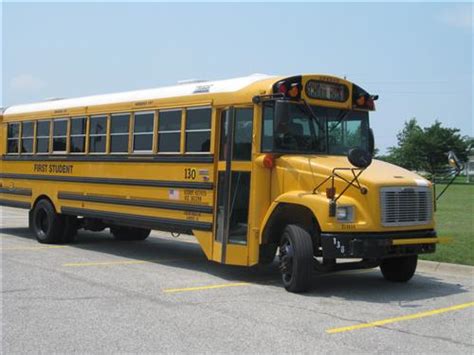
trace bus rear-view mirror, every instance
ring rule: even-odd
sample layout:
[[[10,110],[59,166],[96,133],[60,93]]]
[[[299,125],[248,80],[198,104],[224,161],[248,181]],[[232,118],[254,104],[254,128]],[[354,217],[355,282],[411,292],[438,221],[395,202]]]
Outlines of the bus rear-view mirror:
[[[457,171],[459,171],[463,170],[463,166],[462,164],[456,155],[453,151],[449,151],[448,154],[448,161],[449,165]]]
[[[371,164],[372,160],[372,155],[367,151],[363,149],[357,148],[352,148],[354,149],[350,149],[347,157],[350,163],[354,166],[361,169],[365,169],[366,168]]]

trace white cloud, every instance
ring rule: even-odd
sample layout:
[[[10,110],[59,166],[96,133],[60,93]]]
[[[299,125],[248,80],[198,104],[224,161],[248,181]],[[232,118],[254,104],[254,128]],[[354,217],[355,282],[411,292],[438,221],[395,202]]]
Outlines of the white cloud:
[[[473,4],[466,4],[464,5],[460,5],[446,9],[446,10],[439,15],[439,20],[451,26],[461,28],[468,28],[473,29]]]
[[[33,91],[41,89],[46,86],[46,82],[41,79],[34,76],[30,74],[21,74],[11,79],[10,85],[12,89],[20,91]]]

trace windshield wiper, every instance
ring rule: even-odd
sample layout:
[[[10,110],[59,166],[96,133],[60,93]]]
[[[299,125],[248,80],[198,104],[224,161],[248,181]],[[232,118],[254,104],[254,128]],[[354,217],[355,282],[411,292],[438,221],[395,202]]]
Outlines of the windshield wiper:
[[[350,111],[348,109],[347,111],[343,111],[340,118],[338,118],[338,120],[335,126],[333,126],[329,132],[330,133],[336,129],[345,118],[349,115]]]
[[[321,131],[325,133],[325,129],[324,128],[321,124],[318,117],[316,115],[309,104],[308,104],[306,100],[302,99],[302,100],[305,105],[305,107],[308,114],[309,112],[310,117],[315,121]]]

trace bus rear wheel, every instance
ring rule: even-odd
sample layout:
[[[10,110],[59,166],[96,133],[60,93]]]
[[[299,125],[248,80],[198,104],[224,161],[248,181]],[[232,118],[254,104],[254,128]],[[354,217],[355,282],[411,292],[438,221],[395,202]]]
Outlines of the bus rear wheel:
[[[47,199],[43,199],[36,204],[30,216],[30,228],[34,233],[39,243],[59,243],[63,242],[63,236],[65,224],[64,216],[57,214],[52,204]]]
[[[418,255],[411,255],[413,256],[398,257],[385,259],[381,261],[380,268],[384,278],[389,281],[394,282],[406,282],[410,280],[413,276],[416,270]]]
[[[279,254],[279,266],[284,286],[287,291],[297,293],[306,291],[310,288],[313,262],[313,249],[312,240],[310,234],[300,226],[294,225],[288,225],[285,229],[281,238]]]
[[[110,227],[110,231],[116,240],[125,241],[138,241],[145,240],[149,236],[151,231],[150,229],[130,227]]]

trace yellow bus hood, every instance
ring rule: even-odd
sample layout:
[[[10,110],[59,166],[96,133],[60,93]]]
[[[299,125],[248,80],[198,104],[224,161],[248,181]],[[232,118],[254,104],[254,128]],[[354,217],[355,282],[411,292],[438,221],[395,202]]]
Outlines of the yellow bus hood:
[[[392,231],[423,229],[430,229],[435,226],[432,219],[425,224],[401,226],[382,227],[380,209],[380,187],[386,187],[407,186],[431,188],[431,183],[419,175],[397,166],[376,159],[361,175],[359,180],[360,186],[367,189],[366,193],[362,193],[358,188],[352,186],[345,190],[348,183],[337,177],[334,183],[338,200],[338,205],[353,205],[356,210],[356,220],[352,223],[339,223],[333,218],[328,215],[329,202],[326,189],[332,185],[330,179],[313,193],[313,190],[332,174],[333,168],[353,168],[345,156],[315,155],[284,155],[275,160],[274,170],[272,170],[271,197],[274,207],[279,203],[292,203],[302,205],[310,209],[316,217],[323,231]],[[340,170],[336,172],[347,180],[351,180],[353,176],[350,170]],[[345,189],[344,195],[340,195]]]
[[[284,155],[276,160],[276,168],[285,171],[285,180],[296,180],[303,185],[295,188],[305,190],[311,185],[313,188],[332,173],[334,168],[354,168],[349,162],[345,156],[323,155],[309,155],[305,156],[299,155]],[[395,165],[389,163],[374,159],[372,163],[361,175],[359,179],[360,183],[368,187],[383,186],[431,186],[430,182],[417,174]],[[351,172],[339,170],[338,174],[348,179],[353,176]]]

